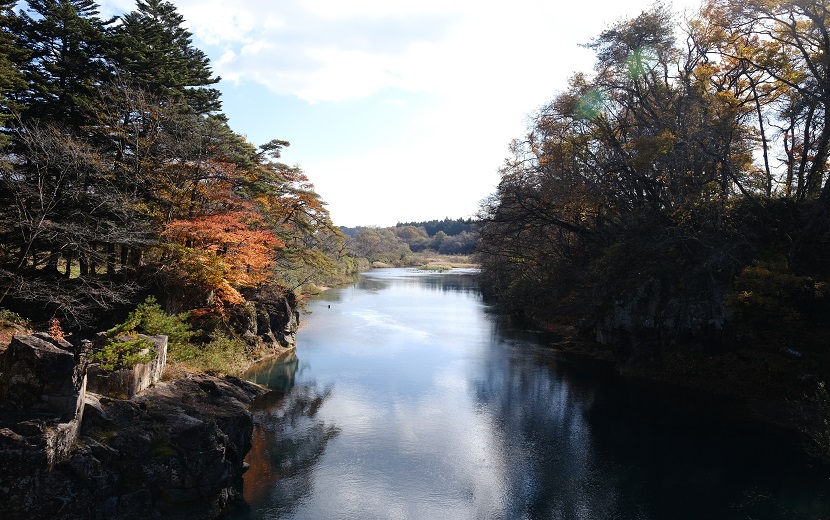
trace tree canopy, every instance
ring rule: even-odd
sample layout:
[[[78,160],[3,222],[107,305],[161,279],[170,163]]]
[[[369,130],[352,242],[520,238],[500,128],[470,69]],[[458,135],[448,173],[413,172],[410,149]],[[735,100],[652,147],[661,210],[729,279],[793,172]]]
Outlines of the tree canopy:
[[[827,36],[830,13],[821,2],[710,0],[695,16],[681,20],[661,3],[606,29],[587,46],[597,54],[594,73],[573,75],[568,88],[536,112],[525,137],[514,141],[496,192],[481,206],[481,256],[484,287],[508,308],[542,322],[564,320],[598,332],[626,329],[617,340],[630,343],[637,334],[649,336],[631,355],[651,358],[679,344],[724,345],[761,336],[777,350],[787,331],[827,310],[826,283],[830,278],[830,177],[827,158],[830,151],[830,40]],[[647,305],[640,326],[619,321],[639,305]],[[762,330],[727,326],[735,323],[764,322]],[[778,321],[766,319],[774,309],[781,311]]]
[[[138,0],[135,10],[112,20],[101,20],[94,0],[30,0],[15,14],[13,2],[0,2],[0,113],[3,136],[0,164],[0,305],[60,318],[74,327],[91,326],[109,312],[136,304],[142,294],[163,288],[169,310],[199,309],[218,316],[266,285],[288,291],[343,271],[344,236],[331,222],[324,202],[299,168],[279,163],[279,150],[289,143],[278,139],[257,147],[229,128],[207,55],[192,45],[192,39],[174,5],[161,0]]]

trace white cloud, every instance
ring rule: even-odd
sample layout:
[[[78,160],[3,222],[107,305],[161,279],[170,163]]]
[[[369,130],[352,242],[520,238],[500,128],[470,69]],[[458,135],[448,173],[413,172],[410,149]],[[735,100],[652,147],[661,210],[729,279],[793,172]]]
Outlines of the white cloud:
[[[578,70],[590,71],[593,53],[579,46],[624,15],[635,16],[652,1],[583,0],[566,6],[549,0],[517,0],[497,2],[429,0],[413,1],[363,0],[235,0],[175,0],[197,44],[214,57],[214,70],[241,93],[247,85],[262,85],[276,95],[287,96],[330,109],[331,116],[348,118],[347,122],[330,121],[334,128],[361,128],[361,132],[324,137],[310,129],[302,132],[303,118],[291,129],[292,153],[304,150],[299,160],[340,224],[391,224],[397,221],[468,215],[476,210],[478,201],[494,190],[509,141],[523,135],[525,118],[566,86],[567,78]],[[363,113],[339,109],[356,99],[380,103],[376,113],[398,110],[419,96],[421,112],[401,111],[397,123],[377,124]],[[245,134],[271,133],[251,128],[234,128]],[[303,114],[276,112],[271,116],[304,118]],[[125,0],[106,0],[103,5],[122,5]],[[680,0],[677,5],[696,5],[698,1]],[[338,139],[338,147],[325,139]],[[328,149],[342,150],[336,157]],[[262,103],[279,103],[276,98]]]
[[[214,63],[218,74],[236,80],[262,83],[275,93],[293,95],[311,102],[364,98],[389,87],[406,92],[427,92],[443,96],[490,98],[491,102],[511,96],[539,98],[541,91],[550,94],[573,70],[590,66],[590,53],[578,47],[622,15],[636,15],[650,0],[623,3],[609,0],[588,0],[567,6],[544,0],[520,0],[497,2],[428,0],[392,2],[385,0],[288,0],[273,2],[266,0],[178,0],[174,2],[199,43],[220,49],[214,55],[223,57]],[[124,0],[106,0],[101,4],[106,12],[133,8]]]

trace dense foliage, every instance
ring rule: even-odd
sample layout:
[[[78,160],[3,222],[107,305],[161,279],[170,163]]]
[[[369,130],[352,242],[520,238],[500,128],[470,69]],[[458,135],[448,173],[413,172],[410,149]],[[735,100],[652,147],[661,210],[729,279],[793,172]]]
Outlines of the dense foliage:
[[[711,0],[692,19],[680,20],[661,4],[602,32],[589,46],[598,56],[593,75],[575,74],[567,89],[538,111],[525,138],[512,143],[512,158],[504,165],[498,190],[482,207],[481,254],[484,287],[508,308],[541,322],[564,321],[601,334],[621,348],[619,353],[645,360],[664,358],[678,347],[695,347],[707,352],[749,345],[757,351],[812,360],[814,370],[826,370],[829,358],[823,337],[828,321],[827,283],[830,278],[830,50],[830,12],[822,1]],[[787,377],[812,378],[802,366]]]
[[[345,238],[331,222],[325,205],[301,170],[278,162],[285,141],[275,140],[257,147],[229,128],[207,56],[195,47],[173,4],[162,0],[137,0],[136,9],[113,20],[101,20],[94,0],[29,0],[15,13],[15,2],[0,1],[0,128],[0,304],[39,319],[56,315],[73,328],[93,326],[117,309],[122,315],[147,293],[163,294],[168,310],[220,315],[265,285],[293,290],[348,269],[342,262]]]
[[[431,237],[440,231],[449,236],[459,235],[464,232],[468,232],[473,231],[475,221],[470,218],[451,219],[447,217],[442,220],[433,220],[429,221],[397,223],[395,227],[408,227],[423,228],[427,235]]]
[[[398,223],[396,226],[387,228],[371,227],[340,228],[348,238],[348,249],[358,257],[365,258],[372,262],[379,262],[396,265],[407,263],[406,258],[413,258],[411,253],[436,253],[444,255],[468,255],[474,252],[478,244],[478,234],[473,219],[446,219],[421,222]]]

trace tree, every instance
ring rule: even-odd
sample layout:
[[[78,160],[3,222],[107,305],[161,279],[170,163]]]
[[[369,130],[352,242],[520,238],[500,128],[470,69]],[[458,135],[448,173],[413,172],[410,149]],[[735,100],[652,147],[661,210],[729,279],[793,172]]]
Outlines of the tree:
[[[14,101],[18,94],[22,91],[26,84],[25,79],[20,69],[20,65],[25,59],[25,52],[19,41],[18,37],[20,18],[15,15],[13,9],[17,2],[13,0],[0,0],[0,128],[4,128],[9,120],[21,106]],[[8,139],[7,136],[0,136],[0,146],[4,145]]]
[[[1,1],[0,54],[0,113],[6,134],[0,156],[0,303],[68,318],[70,325],[81,328],[98,319],[113,317],[140,290],[165,286],[168,307],[219,313],[268,287],[274,294],[297,289],[307,282],[320,282],[345,270],[345,236],[332,224],[325,204],[301,169],[277,162],[286,141],[274,140],[258,148],[230,128],[226,117],[220,113],[219,93],[206,55],[192,45],[191,36],[172,3],[159,0],[140,0],[135,11],[121,17],[120,23],[99,20],[94,0],[31,0],[19,18],[12,13],[13,3]]]
[[[94,267],[72,272],[77,260],[102,264],[106,258],[97,245],[101,242],[115,243],[126,240],[132,231],[129,223],[133,221],[129,201],[110,191],[91,188],[105,186],[107,173],[102,159],[95,149],[56,124],[26,123],[16,129],[6,157],[10,158],[0,170],[0,236],[4,245],[0,257],[0,303],[7,298],[70,318],[73,325],[88,324],[100,311],[128,301],[137,288],[133,280],[99,279]]]
[[[705,48],[698,46],[699,34],[690,31],[682,53],[674,38],[674,18],[665,7],[658,5],[634,18],[622,21],[600,34],[589,46],[598,53],[594,77],[574,76],[568,89],[539,111],[525,140],[512,144],[513,157],[503,166],[497,193],[482,208],[481,254],[485,289],[498,295],[516,309],[540,317],[577,315],[579,320],[594,316],[598,306],[610,306],[653,278],[668,285],[694,288],[682,297],[716,303],[722,299],[724,273],[730,272],[732,256],[724,250],[733,231],[726,215],[733,195],[753,196],[746,178],[752,162],[753,131],[745,124],[753,107],[735,97],[736,85],[727,72],[713,65]]]
[[[372,262],[382,262],[395,265],[400,262],[405,255],[410,252],[409,247],[394,234],[392,230],[388,228],[366,227],[360,227],[353,239],[349,241],[349,248],[356,256],[365,258]]]
[[[26,119],[37,119],[43,121],[55,121],[75,131],[79,130],[86,122],[87,113],[96,102],[98,88],[106,81],[108,73],[105,60],[105,34],[108,23],[99,19],[97,6],[93,0],[28,0],[28,10],[22,11],[19,44],[29,51],[27,60],[21,67],[28,82],[28,88],[20,94],[19,100],[24,107],[23,114]]]
[[[430,243],[430,239],[424,227],[418,227],[411,225],[404,225],[400,226],[396,226],[393,230],[396,236],[408,245],[411,251],[416,252],[422,251],[428,247]]]
[[[121,83],[144,90],[158,97],[182,100],[197,114],[202,115],[218,112],[221,107],[220,94],[217,89],[210,87],[218,82],[220,78],[214,77],[207,57],[204,52],[193,46],[191,33],[181,26],[185,22],[172,3],[161,0],[137,0],[137,10],[121,17],[121,23],[112,33],[116,45],[114,59],[116,71]]]

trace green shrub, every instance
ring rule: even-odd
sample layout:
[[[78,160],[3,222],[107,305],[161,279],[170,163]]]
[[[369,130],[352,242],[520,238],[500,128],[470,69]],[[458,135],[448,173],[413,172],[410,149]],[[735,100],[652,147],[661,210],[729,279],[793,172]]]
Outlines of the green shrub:
[[[148,296],[146,300],[130,313],[125,321],[107,332],[108,337],[114,337],[125,333],[138,332],[150,335],[166,335],[170,346],[174,349],[176,345],[187,344],[195,333],[187,322],[188,314],[184,313],[173,315],[167,314],[161,307],[153,296]]]
[[[10,310],[4,308],[0,308],[0,322],[6,322],[10,324],[28,328],[30,324],[29,320]]]
[[[92,361],[100,363],[100,367],[107,371],[113,371],[125,368],[130,368],[139,363],[146,363],[155,358],[156,354],[153,343],[145,338],[138,338],[136,332],[119,335],[116,339],[110,339],[105,346],[90,356]]]

